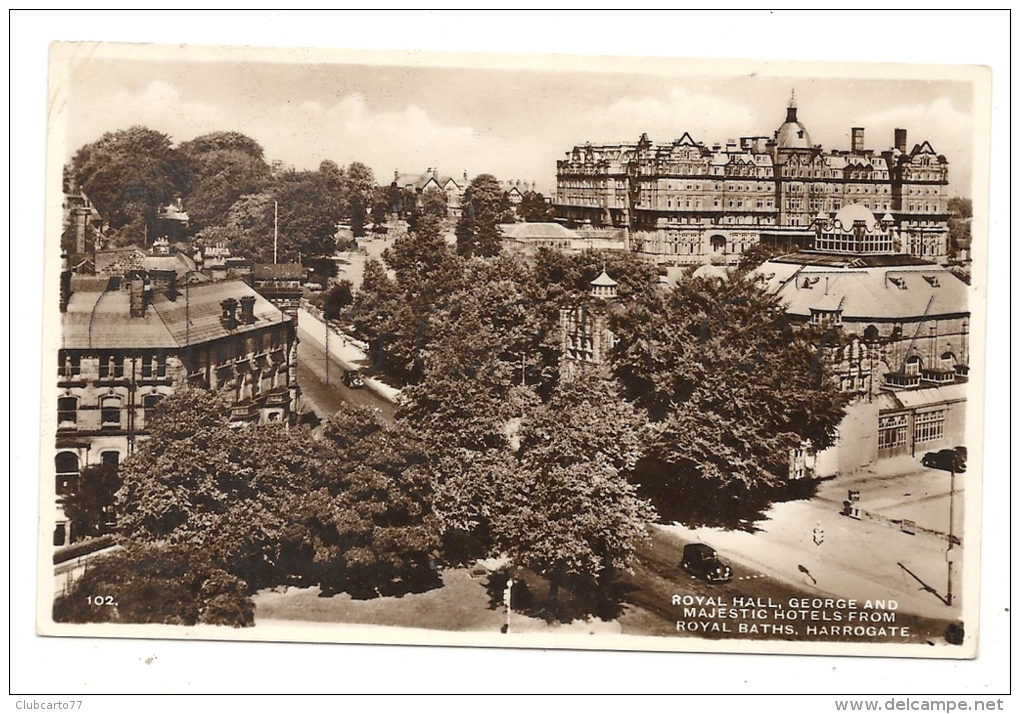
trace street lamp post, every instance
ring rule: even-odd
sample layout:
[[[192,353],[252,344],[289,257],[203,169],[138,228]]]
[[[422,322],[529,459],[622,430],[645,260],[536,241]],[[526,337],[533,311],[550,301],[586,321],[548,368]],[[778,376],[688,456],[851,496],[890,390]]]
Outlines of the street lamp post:
[[[954,523],[955,479],[957,468],[957,462],[956,453],[950,461],[950,491],[949,514],[949,524],[948,543],[946,555],[947,563],[947,589],[946,602],[947,606],[951,606],[953,598],[952,590],[953,584],[953,563],[955,556],[953,549],[954,543],[954,535],[953,531]]]

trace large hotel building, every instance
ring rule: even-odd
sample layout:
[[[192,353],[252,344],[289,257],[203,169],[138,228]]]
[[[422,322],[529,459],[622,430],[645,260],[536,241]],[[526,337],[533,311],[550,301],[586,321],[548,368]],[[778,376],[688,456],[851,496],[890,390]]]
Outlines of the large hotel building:
[[[686,134],[669,144],[654,144],[645,134],[635,143],[575,146],[557,165],[557,187],[554,203],[557,218],[569,227],[626,228],[631,249],[668,264],[736,262],[744,250],[760,242],[788,250],[806,246],[813,239],[815,221],[827,221],[847,204],[860,204],[890,225],[896,250],[937,263],[946,260],[948,249],[948,163],[926,140],[908,148],[906,129],[895,129],[892,147],[878,152],[865,147],[864,128],[852,127],[850,150],[825,149],[813,143],[791,97],[785,120],[772,136],[752,136],[708,146]]]

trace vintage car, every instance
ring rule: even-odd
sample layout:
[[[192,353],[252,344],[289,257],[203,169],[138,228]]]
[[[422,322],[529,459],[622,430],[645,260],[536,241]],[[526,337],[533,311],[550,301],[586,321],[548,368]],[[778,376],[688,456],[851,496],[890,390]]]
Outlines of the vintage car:
[[[718,559],[716,551],[705,543],[694,543],[684,546],[683,557],[679,566],[689,573],[711,583],[731,581],[733,575],[732,568]]]
[[[953,449],[944,449],[937,452],[927,452],[922,458],[922,467],[962,473],[966,473],[967,451],[966,447],[959,446]]]
[[[343,382],[349,389],[358,389],[365,386],[362,376],[358,370],[345,370],[342,377]]]

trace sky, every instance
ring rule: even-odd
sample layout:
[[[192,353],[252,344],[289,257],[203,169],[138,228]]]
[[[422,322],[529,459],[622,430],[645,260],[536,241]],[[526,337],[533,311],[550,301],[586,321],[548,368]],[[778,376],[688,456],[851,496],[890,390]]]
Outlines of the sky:
[[[168,134],[175,144],[212,131],[229,130],[248,134],[264,147],[267,160],[279,160],[298,169],[314,169],[326,158],[343,165],[359,160],[372,168],[379,183],[389,180],[394,171],[423,172],[430,167],[457,178],[490,172],[503,180],[531,181],[546,194],[555,188],[555,164],[576,144],[634,141],[643,133],[664,144],[688,132],[697,140],[710,144],[749,135],[770,136],[784,120],[791,91],[813,142],[827,149],[849,149],[851,126],[864,126],[866,147],[881,151],[892,146],[894,128],[907,128],[909,146],[927,140],[950,164],[950,194],[969,196],[973,167],[974,97],[971,82],[940,78],[938,72],[876,78],[890,67],[859,67],[851,77],[842,65],[772,66],[768,63],[687,62],[660,58],[622,62],[604,57],[585,58],[498,56],[488,58],[404,52],[377,54],[292,50],[282,54],[190,47],[68,45],[56,51],[68,61],[67,81],[53,82],[54,106],[68,118],[64,158],[108,132],[140,125]]]

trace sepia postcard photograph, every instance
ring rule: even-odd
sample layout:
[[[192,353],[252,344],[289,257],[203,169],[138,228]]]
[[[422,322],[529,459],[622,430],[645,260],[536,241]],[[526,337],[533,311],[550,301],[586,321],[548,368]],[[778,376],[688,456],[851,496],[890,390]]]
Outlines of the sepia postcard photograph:
[[[40,637],[352,645],[838,656],[962,660],[978,657],[982,569],[1004,567],[981,559],[992,71],[975,65],[794,62],[787,59],[710,59],[567,54],[158,43],[55,41],[48,45],[45,215],[35,628]]]

